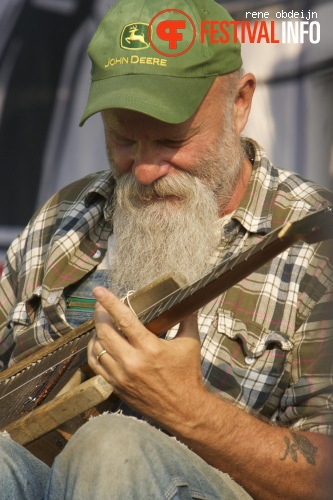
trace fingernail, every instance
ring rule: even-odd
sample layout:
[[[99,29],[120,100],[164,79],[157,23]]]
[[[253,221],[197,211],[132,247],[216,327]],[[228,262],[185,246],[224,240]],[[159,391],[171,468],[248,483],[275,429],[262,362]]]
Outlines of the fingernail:
[[[105,291],[103,287],[97,287],[93,289],[93,294],[97,300],[102,299],[105,295]]]

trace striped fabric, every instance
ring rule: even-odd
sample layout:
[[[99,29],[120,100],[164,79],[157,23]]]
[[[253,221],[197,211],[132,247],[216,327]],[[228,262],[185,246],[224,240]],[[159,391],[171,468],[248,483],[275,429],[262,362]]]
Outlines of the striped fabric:
[[[207,389],[247,411],[255,411],[273,421],[293,428],[333,435],[332,359],[333,355],[333,242],[327,241],[313,245],[299,242],[203,308],[199,315],[199,328],[202,344],[202,370]],[[24,232],[11,246],[2,278],[0,293],[0,356],[2,369],[71,330],[65,318],[64,288],[79,280],[100,263],[105,255],[108,236],[112,230],[110,202],[113,188],[113,181],[108,171],[83,178],[57,193],[34,217]],[[214,260],[218,262],[243,251],[261,240],[263,236],[287,221],[300,218],[333,202],[333,195],[317,185],[289,172],[277,169],[270,164],[264,151],[253,141],[247,140],[246,147],[254,157],[253,173],[245,195],[230,222],[221,228],[221,243]],[[174,328],[167,335],[171,339],[175,333]]]

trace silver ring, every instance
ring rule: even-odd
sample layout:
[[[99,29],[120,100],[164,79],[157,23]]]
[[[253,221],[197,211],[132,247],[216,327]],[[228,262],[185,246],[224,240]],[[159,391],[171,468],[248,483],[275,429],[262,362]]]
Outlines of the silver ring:
[[[98,354],[97,354],[96,358],[99,363],[99,361],[100,357],[104,354],[108,352],[104,349]]]

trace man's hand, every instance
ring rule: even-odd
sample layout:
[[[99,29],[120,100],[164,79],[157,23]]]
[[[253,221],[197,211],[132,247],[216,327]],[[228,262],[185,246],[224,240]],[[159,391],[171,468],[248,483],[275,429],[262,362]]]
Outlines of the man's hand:
[[[131,310],[114,295],[101,286],[93,289],[97,302],[95,313],[96,338],[91,340],[88,346],[88,360],[91,367],[96,373],[101,375],[111,384],[118,395],[133,408],[172,431],[172,422],[185,417],[202,403],[202,396],[206,393],[202,382],[200,358],[200,344],[196,316],[192,315],[181,323],[177,337],[171,341],[160,339],[144,327]],[[103,350],[107,351],[97,359],[98,354]]]
[[[96,287],[94,294],[98,301],[95,316],[97,337],[90,342],[88,348],[89,364],[95,372],[102,375],[114,388],[116,393],[135,409],[154,420],[186,444],[209,464],[227,473],[250,493],[252,497],[260,500],[275,499],[331,499],[330,490],[333,454],[332,439],[314,432],[299,432],[271,425],[224,401],[204,388],[201,377],[200,346],[196,318],[192,316],[182,322],[177,336],[172,342],[160,339],[146,329],[129,309],[111,293],[101,287]],[[306,443],[308,450],[316,450],[310,462],[297,443]],[[104,349],[106,352],[96,359]]]

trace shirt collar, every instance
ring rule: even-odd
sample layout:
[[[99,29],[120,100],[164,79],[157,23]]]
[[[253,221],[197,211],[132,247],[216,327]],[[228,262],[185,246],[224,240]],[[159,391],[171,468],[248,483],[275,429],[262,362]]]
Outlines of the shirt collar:
[[[243,140],[244,151],[249,155],[249,151],[253,153],[253,169],[251,177],[244,196],[233,217],[241,223],[248,232],[266,234],[271,231],[272,213],[271,206],[273,202],[278,183],[278,172],[268,160],[266,152],[256,142],[247,138]]]
[[[104,216],[106,221],[111,220],[112,216],[112,197],[115,185],[115,180],[110,170],[100,172],[94,183],[89,188],[85,197],[85,205],[88,207],[95,203],[96,199],[101,197],[105,198],[106,202],[104,208]]]

